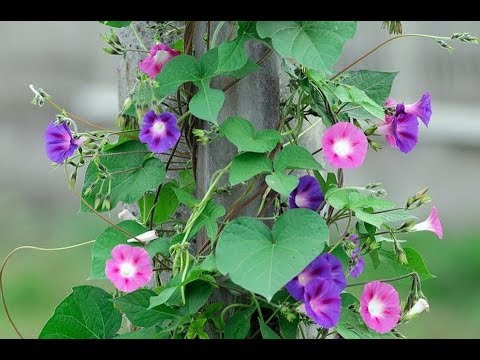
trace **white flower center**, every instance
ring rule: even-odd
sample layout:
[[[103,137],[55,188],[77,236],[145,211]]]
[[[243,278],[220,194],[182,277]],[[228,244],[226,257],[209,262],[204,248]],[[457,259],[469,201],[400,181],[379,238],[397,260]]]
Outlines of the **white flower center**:
[[[295,198],[295,203],[298,207],[303,208],[307,207],[307,206],[309,202],[308,200],[310,200],[304,195],[297,195]]]
[[[340,157],[345,157],[351,154],[352,152],[352,147],[348,139],[343,138],[338,140],[334,143],[333,148],[334,152]]]
[[[163,133],[165,128],[165,124],[161,121],[156,121],[153,126],[152,128],[154,133],[158,134],[162,134]]]
[[[383,316],[384,306],[383,302],[378,299],[378,298],[375,297],[369,302],[368,307],[368,311],[372,317],[379,317]]]
[[[154,59],[155,63],[160,64],[162,64],[169,60],[170,56],[169,52],[164,50],[160,50],[158,51],[157,51],[154,57]]]
[[[299,282],[302,286],[306,286],[307,282],[308,284],[309,278],[306,274],[301,274],[298,276],[298,280]]]
[[[135,268],[131,263],[127,262],[123,263],[122,263],[120,267],[120,272],[122,275],[123,276],[128,278],[133,276],[135,273]]]

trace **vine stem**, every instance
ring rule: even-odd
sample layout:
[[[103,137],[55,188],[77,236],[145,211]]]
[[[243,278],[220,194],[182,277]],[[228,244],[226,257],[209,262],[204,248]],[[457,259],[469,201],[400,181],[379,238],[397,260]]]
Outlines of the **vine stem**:
[[[3,276],[6,265],[8,261],[17,251],[25,249],[30,249],[40,251],[59,251],[71,249],[90,244],[95,242],[95,240],[91,240],[85,242],[69,246],[64,247],[50,248],[45,248],[33,246],[25,245],[27,246],[21,246],[16,248],[9,253],[4,260],[0,269],[0,290],[3,306],[9,322],[19,337],[22,339],[24,338],[18,328],[15,324],[8,309],[6,301],[4,288],[3,281]]]
[[[133,22],[132,23],[131,21],[130,26],[139,44],[145,51],[149,52],[148,48],[145,45],[141,39],[137,31]]]
[[[218,36],[220,32],[220,31],[226,23],[226,21],[220,21],[216,27],[212,37],[211,40],[211,47],[215,47],[216,45],[216,41]]]
[[[66,115],[73,118],[82,123],[91,127],[108,132],[112,132],[106,128],[103,127],[92,123],[77,116],[67,111],[48,98],[44,99],[54,108],[59,111],[65,111]]]
[[[392,278],[382,279],[377,280],[377,281],[384,282],[391,282],[414,276],[418,274],[416,272],[412,272],[405,275],[400,276]],[[371,281],[365,281],[367,282],[362,282],[350,284],[347,284],[346,287],[360,286],[363,285],[367,284]]]
[[[333,80],[358,63],[385,45],[392,41],[396,39],[407,37],[419,37],[432,39],[436,39],[451,40],[451,38],[447,37],[442,37],[423,34],[401,34],[388,39],[378,45],[350,64],[338,72],[332,77],[331,76],[330,80]]]

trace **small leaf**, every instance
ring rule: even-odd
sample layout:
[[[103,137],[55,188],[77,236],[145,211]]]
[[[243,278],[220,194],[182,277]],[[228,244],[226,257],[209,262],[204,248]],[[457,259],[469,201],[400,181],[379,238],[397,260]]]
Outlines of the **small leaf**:
[[[121,325],[121,315],[119,311],[115,309],[111,300],[112,296],[102,289],[91,286],[79,286],[73,288],[73,292],[58,305],[53,315],[47,322],[43,328],[39,336],[40,339],[54,338],[61,339],[102,339],[111,338],[115,336]]]
[[[236,117],[230,117],[223,122],[220,127],[220,133],[223,135],[238,148],[238,151],[244,151],[262,153],[273,150],[278,143],[283,139],[278,132],[272,129],[256,131],[252,123],[244,118]]]
[[[261,318],[262,317],[258,317],[258,321],[259,323],[260,329],[262,336],[263,339],[280,339],[280,336],[277,334],[266,324],[264,322]]]
[[[335,94],[341,102],[355,104],[360,106],[370,114],[379,119],[384,119],[385,115],[383,107],[378,104],[373,100],[367,96],[365,92],[359,89],[354,86],[350,86],[338,85],[335,90]]]
[[[225,324],[224,335],[224,339],[245,339],[247,336],[250,330],[251,317],[255,310],[255,307],[252,306],[245,309],[240,310],[236,312],[227,320]]]
[[[295,176],[282,174],[282,173],[275,172],[266,176],[265,180],[268,186],[269,186],[275,191],[285,196],[289,196],[292,191],[296,188],[299,182],[299,178]]]
[[[220,90],[210,88],[206,80],[199,83],[195,83],[199,88],[199,92],[192,97],[189,104],[189,108],[192,114],[200,119],[205,120],[214,124],[217,125],[217,117],[223,105],[225,98],[224,93]]]
[[[303,147],[296,145],[288,145],[283,148],[274,159],[273,165],[275,172],[282,172],[287,169],[302,169],[321,170],[321,166],[310,153],[308,150]]]
[[[296,339],[297,337],[298,326],[300,321],[301,320],[297,317],[292,321],[291,322],[287,320],[284,316],[279,316],[279,321],[280,333],[284,339]]]
[[[229,173],[229,181],[232,186],[247,180],[259,174],[264,173],[270,173],[273,169],[271,160],[264,154],[248,152],[237,155],[234,159]]]

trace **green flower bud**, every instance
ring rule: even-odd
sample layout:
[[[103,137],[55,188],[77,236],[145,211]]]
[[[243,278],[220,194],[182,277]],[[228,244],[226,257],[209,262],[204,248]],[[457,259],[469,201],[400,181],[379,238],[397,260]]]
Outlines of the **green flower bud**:
[[[94,205],[94,209],[98,209],[101,203],[102,203],[103,197],[101,193],[97,193],[96,197],[95,198]]]

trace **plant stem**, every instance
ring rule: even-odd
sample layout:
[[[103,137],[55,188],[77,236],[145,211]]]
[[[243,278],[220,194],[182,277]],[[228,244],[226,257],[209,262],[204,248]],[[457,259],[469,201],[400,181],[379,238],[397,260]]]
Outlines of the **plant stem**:
[[[216,45],[216,41],[221,29],[226,23],[226,21],[220,21],[215,29],[215,30],[212,37],[210,42],[212,47],[215,47]]]
[[[133,22],[132,23],[131,21],[130,26],[140,46],[147,52],[149,52],[148,48],[145,45],[141,39],[137,31]]]
[[[262,321],[263,322],[265,323],[263,315],[258,301],[255,294],[252,292],[251,291],[252,298],[255,304],[259,315]]]
[[[400,276],[392,278],[382,279],[381,279],[377,281],[386,282],[391,282],[399,280],[413,276],[418,274],[416,272],[412,272],[405,275]],[[347,284],[346,287],[360,286],[363,285],[367,284],[371,281],[365,281],[367,282],[362,282],[350,284]]]

